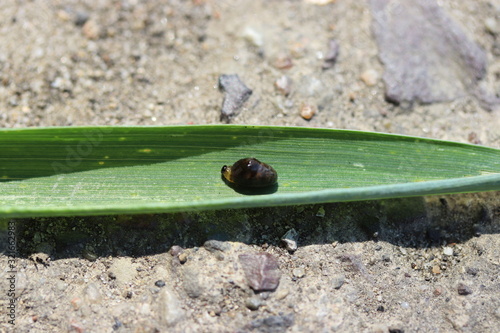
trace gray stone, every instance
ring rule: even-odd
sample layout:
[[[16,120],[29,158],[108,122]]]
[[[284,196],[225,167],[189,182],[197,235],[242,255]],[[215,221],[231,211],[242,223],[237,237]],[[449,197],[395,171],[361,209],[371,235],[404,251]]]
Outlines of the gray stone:
[[[373,17],[373,29],[379,49],[380,58],[385,66],[385,72],[383,76],[386,86],[386,98],[390,101],[397,103],[430,103],[450,101],[463,96],[472,95],[476,96],[485,107],[498,103],[498,98],[486,93],[479,88],[478,81],[485,77],[487,64],[487,55],[474,41],[470,40],[458,24],[454,22],[434,0],[403,0],[399,1],[381,0],[370,0],[371,10]]]
[[[263,304],[263,300],[258,296],[253,296],[251,297],[246,299],[245,301],[245,305],[248,309],[252,310],[256,310]]]
[[[324,58],[324,62],[322,66],[323,69],[328,69],[332,67],[333,67],[336,62],[339,55],[340,48],[339,44],[335,39],[331,39],[329,42],[328,46],[328,50]]]
[[[228,242],[224,242],[216,240],[208,240],[203,245],[205,249],[211,252],[218,251],[223,251],[221,252],[229,251],[231,248],[231,244]]]
[[[339,275],[334,276],[331,281],[333,289],[340,289],[345,282],[345,277],[343,274],[339,274]]]
[[[242,330],[239,332],[246,332],[255,330],[255,331],[263,333],[271,333],[286,332],[286,329],[290,327],[294,324],[294,313],[290,313],[285,315],[276,315],[263,318],[256,319],[251,322]]]
[[[463,283],[459,283],[457,287],[457,291],[459,295],[464,295],[462,296],[468,295],[473,293],[472,289],[468,286]]]
[[[252,90],[247,87],[241,80],[237,74],[232,74],[228,75],[221,75],[219,78],[219,88],[225,92],[221,113],[221,119],[229,123],[230,119],[238,114],[240,109],[243,105],[248,99],[252,93]]]
[[[466,273],[470,275],[475,276],[478,274],[479,270],[477,267],[467,267],[466,269]]]

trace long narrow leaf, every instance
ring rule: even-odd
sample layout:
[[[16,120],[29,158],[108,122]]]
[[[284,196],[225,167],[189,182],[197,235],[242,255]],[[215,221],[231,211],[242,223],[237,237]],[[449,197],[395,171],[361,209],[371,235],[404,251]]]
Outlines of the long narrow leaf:
[[[127,213],[151,213],[226,208],[250,207],[342,201],[481,191],[500,190],[500,150],[485,147],[413,137],[354,131],[287,127],[218,125],[210,126],[129,127],[85,127],[0,130],[0,217],[84,215]],[[221,179],[220,170],[224,164],[231,164],[244,157],[254,157],[273,166],[279,175],[278,187],[268,192],[243,191],[230,187]]]

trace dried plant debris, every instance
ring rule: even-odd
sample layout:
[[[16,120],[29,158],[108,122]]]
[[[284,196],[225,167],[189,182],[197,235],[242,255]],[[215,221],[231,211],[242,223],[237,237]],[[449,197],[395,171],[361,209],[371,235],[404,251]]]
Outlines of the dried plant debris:
[[[485,108],[490,109],[500,100],[479,89],[479,81],[486,75],[487,61],[486,53],[473,41],[469,39],[461,27],[448,16],[435,0],[422,1],[418,0],[370,0],[371,10],[373,17],[373,31],[378,45],[380,58],[385,66],[385,72],[383,77],[386,87],[386,98],[390,101],[396,103],[430,103],[450,101],[463,96],[472,95],[476,96]]]
[[[261,253],[248,253],[239,255],[239,259],[249,286],[256,292],[267,291],[273,291],[278,287],[281,276],[277,260],[273,255],[263,252]]]
[[[249,98],[253,91],[247,87],[241,80],[237,74],[232,74],[226,75],[224,74],[219,77],[219,88],[225,92],[221,113],[221,121],[229,122],[232,118],[238,114],[240,109],[243,105]]]

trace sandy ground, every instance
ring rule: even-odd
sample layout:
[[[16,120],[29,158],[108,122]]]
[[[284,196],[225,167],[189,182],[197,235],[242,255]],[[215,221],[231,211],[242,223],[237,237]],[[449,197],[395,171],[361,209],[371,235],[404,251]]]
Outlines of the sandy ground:
[[[311,332],[496,332],[500,324],[500,193],[487,193],[369,202],[182,214],[78,218],[1,220],[0,327],[1,332]],[[413,135],[500,147],[500,110],[484,111],[473,97],[464,97],[449,103],[407,107],[391,105],[384,100],[383,70],[371,29],[371,14],[367,2],[342,0],[322,7],[307,1],[61,1],[6,1],[0,2],[0,127],[119,125],[219,124],[223,95],[216,86],[220,74],[237,74],[253,93],[233,122],[237,124],[264,124],[343,128]],[[500,2],[483,0],[441,1],[441,5],[488,54],[489,67],[484,86],[491,91],[500,91]],[[239,255],[264,251],[277,257],[282,276],[275,292],[254,293],[246,282]],[[8,322],[9,265],[6,245],[8,227],[15,228],[20,256],[15,259],[17,300],[14,326]],[[338,60],[331,69],[321,69],[332,38],[341,45]],[[292,228],[298,233],[298,250],[287,251],[279,239]],[[291,79],[291,93],[285,97],[273,84],[285,74]],[[300,117],[301,105],[314,105],[318,110],[310,121]],[[203,243],[209,239],[221,240],[216,245]]]

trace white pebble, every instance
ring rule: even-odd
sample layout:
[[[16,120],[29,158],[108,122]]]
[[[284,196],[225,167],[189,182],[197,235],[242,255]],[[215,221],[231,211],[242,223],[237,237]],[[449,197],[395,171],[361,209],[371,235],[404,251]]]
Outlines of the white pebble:
[[[449,256],[453,255],[453,249],[450,247],[444,247],[443,250],[443,254]]]
[[[242,36],[252,44],[258,47],[262,47],[263,45],[263,39],[262,34],[261,34],[254,29],[250,27],[247,26],[243,32]]]
[[[305,272],[304,268],[300,267],[298,268],[293,269],[292,273],[294,277],[299,278],[301,278],[305,276]]]
[[[403,309],[409,309],[410,307],[409,303],[407,302],[401,302],[400,304]]]

